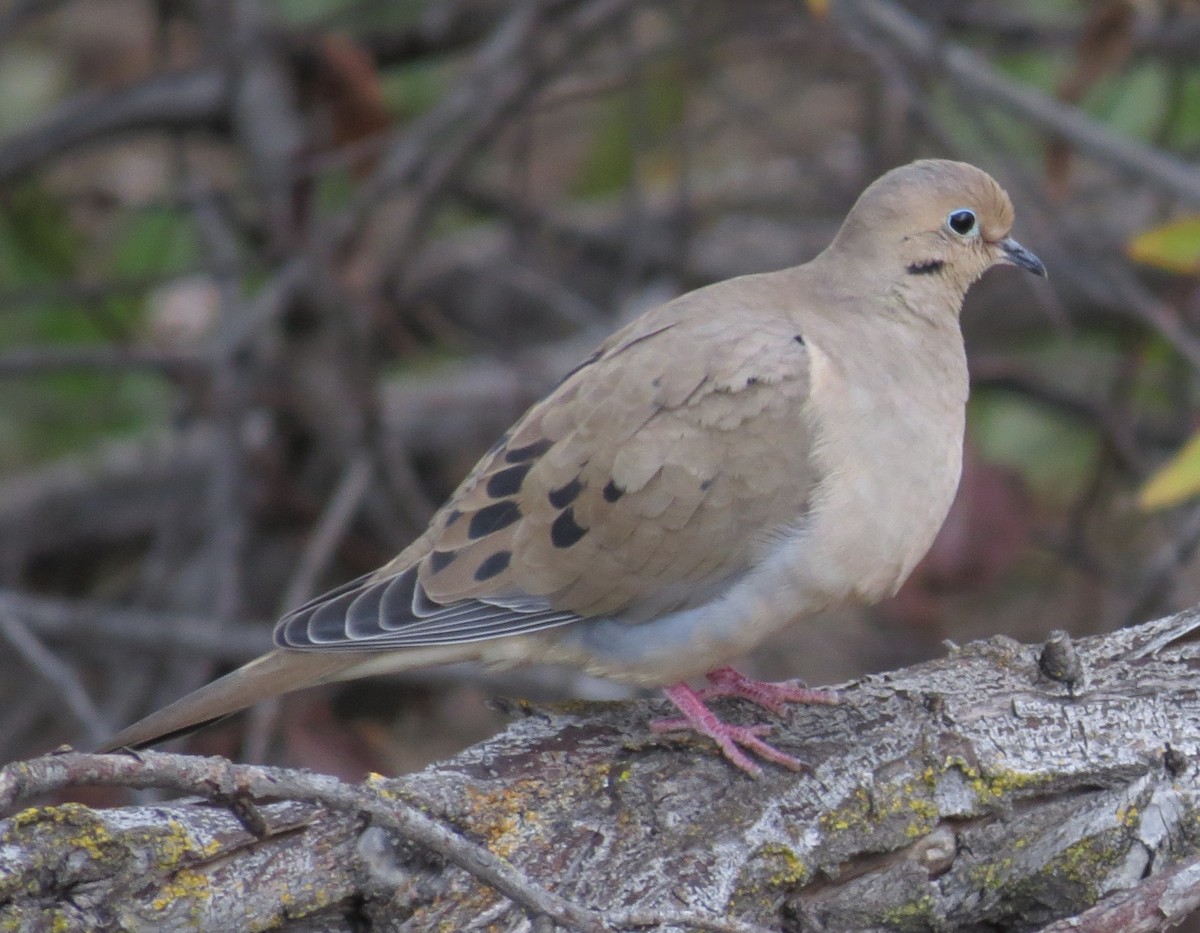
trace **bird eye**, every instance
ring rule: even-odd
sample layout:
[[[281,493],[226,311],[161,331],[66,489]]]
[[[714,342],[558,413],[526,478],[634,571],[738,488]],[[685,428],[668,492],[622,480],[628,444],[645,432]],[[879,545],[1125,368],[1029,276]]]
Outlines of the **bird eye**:
[[[947,220],[947,225],[955,234],[965,237],[977,233],[977,221],[975,213],[968,209],[956,209],[949,214]]]

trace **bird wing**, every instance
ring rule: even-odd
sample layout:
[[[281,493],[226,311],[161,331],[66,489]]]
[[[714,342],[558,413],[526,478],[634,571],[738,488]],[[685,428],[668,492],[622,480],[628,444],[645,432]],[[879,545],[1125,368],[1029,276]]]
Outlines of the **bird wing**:
[[[372,650],[462,643],[536,631],[590,617],[608,616],[635,623],[701,601],[746,569],[775,533],[799,521],[817,477],[811,458],[813,431],[807,406],[810,384],[810,351],[792,316],[764,307],[761,295],[729,305],[729,290],[715,285],[658,308],[619,331],[519,420],[483,458],[435,517],[426,533],[390,564],[299,607],[278,622],[275,641],[282,646],[306,649]]]

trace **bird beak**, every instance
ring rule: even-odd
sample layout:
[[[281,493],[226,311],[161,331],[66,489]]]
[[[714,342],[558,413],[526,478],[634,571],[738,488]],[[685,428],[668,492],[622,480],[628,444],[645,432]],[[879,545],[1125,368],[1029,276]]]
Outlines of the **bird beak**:
[[[1041,260],[1033,253],[1024,247],[1013,238],[1009,237],[1004,239],[998,244],[1003,252],[1006,261],[1011,264],[1027,270],[1036,275],[1044,278],[1048,277],[1047,270]]]

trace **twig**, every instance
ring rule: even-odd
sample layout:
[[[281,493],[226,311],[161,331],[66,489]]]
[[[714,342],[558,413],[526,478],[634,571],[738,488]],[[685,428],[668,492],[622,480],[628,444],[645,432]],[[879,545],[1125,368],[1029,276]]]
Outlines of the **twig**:
[[[225,110],[228,87],[224,75],[220,69],[202,69],[196,71],[158,76],[135,86],[105,95],[85,94],[67,100],[31,129],[0,141],[0,184],[10,183],[20,175],[35,168],[43,168],[55,159],[83,146],[133,130],[150,129],[192,128],[217,122]]]
[[[96,370],[104,372],[141,369],[157,370],[166,375],[203,374],[207,372],[207,361],[199,354],[143,348],[111,346],[61,346],[27,347],[0,352],[0,378],[18,378],[45,373],[75,370]]]
[[[1163,600],[1167,597],[1177,582],[1177,574],[1190,560],[1200,545],[1200,506],[1192,506],[1180,519],[1167,540],[1161,544],[1146,562],[1136,581],[1129,586],[1128,608],[1121,624],[1128,625],[1141,620]]]
[[[12,613],[0,610],[0,633],[35,672],[55,688],[57,696],[84,727],[90,741],[98,743],[111,733],[111,726],[92,702],[85,687],[76,672],[46,648],[33,632]]]
[[[1195,166],[1134,140],[1117,136],[1108,127],[1073,107],[1004,76],[982,57],[956,43],[942,40],[918,18],[889,0],[836,0],[831,9],[835,16],[862,23],[890,40],[915,60],[953,81],[958,88],[969,91],[980,99],[1008,109],[1043,131],[1056,134],[1088,156],[1161,188],[1190,203],[1200,203],[1200,171]]]
[[[248,525],[244,507],[245,471],[241,435],[245,403],[242,368],[233,349],[237,345],[226,338],[214,341],[210,357],[213,418],[215,430],[207,492],[209,522],[208,559],[213,569],[214,623],[222,628],[239,617],[243,601],[241,569]],[[209,189],[197,179],[192,179],[189,190],[193,213],[207,257],[214,267],[231,268],[237,264],[236,236],[212,199]],[[232,274],[216,279],[220,296],[217,331],[224,331],[242,316],[242,304],[238,295],[237,281]]]
[[[65,2],[65,0],[15,0],[8,9],[0,13],[0,45],[8,40],[11,34],[23,26],[25,21],[50,12]]]
[[[323,513],[312,532],[309,540],[285,589],[282,606],[286,609],[299,605],[313,595],[318,577],[328,564],[335,550],[359,507],[373,477],[373,469],[370,456],[362,450],[351,458]]]
[[[11,616],[42,637],[58,640],[102,641],[114,645],[123,645],[160,654],[177,652],[187,653],[225,662],[243,662],[261,654],[271,647],[269,629],[263,625],[239,624],[215,633],[210,620],[194,616],[107,607],[93,603],[35,596],[0,587],[0,615]]]

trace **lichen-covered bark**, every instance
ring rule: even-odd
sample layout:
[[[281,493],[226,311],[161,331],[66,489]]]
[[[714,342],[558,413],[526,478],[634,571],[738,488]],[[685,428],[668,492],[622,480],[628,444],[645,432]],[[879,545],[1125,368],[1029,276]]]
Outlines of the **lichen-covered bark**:
[[[727,766],[702,740],[652,737],[646,723],[665,709],[655,702],[534,709],[497,737],[417,775],[367,785],[387,805],[418,807],[519,869],[531,884],[603,914],[695,915],[785,930],[1035,929],[1164,872],[1200,851],[1196,758],[1200,745],[1200,704],[1194,679],[1200,647],[1174,635],[1190,631],[1198,616],[1184,615],[1078,644],[1087,678],[1074,692],[1038,674],[1038,648],[999,638],[970,645],[934,662],[849,684],[838,707],[796,708],[777,726],[776,743],[814,766],[809,776],[771,769],[757,782]],[[389,841],[355,814],[286,801],[262,808],[272,834],[258,841],[220,806],[185,804],[95,812],[76,804],[27,810],[0,822],[0,929],[351,929],[355,923],[397,931],[531,930],[529,913],[466,871],[394,836]],[[21,779],[12,768],[0,773],[0,802]],[[736,719],[758,714],[731,703],[723,712]]]
[[[173,805],[94,811],[77,803],[27,809],[0,824],[0,931],[187,930],[258,930],[278,928],[290,914],[308,914],[351,897],[357,884],[353,839],[336,820],[320,821],[321,810],[310,805],[287,802],[266,807],[274,836],[263,840],[253,839],[227,810],[205,805]]]

